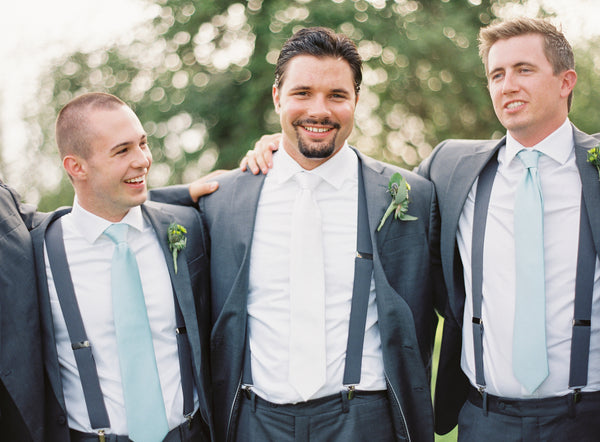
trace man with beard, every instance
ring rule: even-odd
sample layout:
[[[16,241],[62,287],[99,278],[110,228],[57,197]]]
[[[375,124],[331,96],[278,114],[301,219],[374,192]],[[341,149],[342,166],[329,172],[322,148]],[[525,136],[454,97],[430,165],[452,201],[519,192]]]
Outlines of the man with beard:
[[[324,28],[301,29],[284,44],[277,63],[272,96],[282,126],[281,147],[273,158],[273,168],[267,176],[235,171],[218,177],[220,191],[199,201],[211,239],[212,322],[211,353],[216,440],[264,441],[269,440],[367,441],[434,440],[429,385],[430,362],[435,322],[430,257],[431,231],[436,231],[433,186],[413,173],[372,160],[348,146],[361,80],[361,60],[353,41]],[[405,210],[400,220],[391,215],[381,224],[391,199],[388,189],[389,178],[397,172],[394,190]],[[172,192],[151,197],[172,200],[179,197]],[[186,188],[181,188],[181,203],[189,195]]]

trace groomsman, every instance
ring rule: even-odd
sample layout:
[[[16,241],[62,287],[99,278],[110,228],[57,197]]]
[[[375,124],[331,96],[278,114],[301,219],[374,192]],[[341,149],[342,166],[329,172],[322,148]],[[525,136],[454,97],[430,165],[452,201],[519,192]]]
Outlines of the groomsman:
[[[28,228],[32,226],[35,210],[32,206],[21,204],[19,195],[12,189],[0,181],[0,439],[10,441],[44,441],[43,431],[44,375],[42,366],[41,343],[36,286],[34,274],[34,263],[33,250]]]
[[[44,363],[49,385],[46,401],[46,441],[73,441],[103,440],[170,441],[210,440],[211,410],[208,359],[209,309],[209,267],[206,238],[199,213],[193,209],[146,202],[146,179],[152,160],[146,134],[135,113],[117,97],[99,92],[76,97],[62,109],[57,119],[56,136],[63,163],[77,194],[72,209],[53,212],[32,233],[37,265]]]
[[[600,186],[597,167],[586,160],[598,140],[580,131],[567,120],[576,79],[572,49],[562,33],[546,20],[520,18],[483,28],[480,33],[480,53],[486,70],[489,91],[496,114],[508,133],[500,140],[479,141],[449,140],[440,144],[418,170],[436,186],[441,216],[441,256],[449,300],[435,400],[437,431],[443,434],[452,429],[458,420],[459,440],[472,441],[568,440],[597,441],[600,429],[600,266],[597,255],[600,248]]]
[[[219,191],[199,201],[211,239],[212,315],[211,354],[217,439],[245,441],[286,440],[360,441],[433,440],[433,424],[429,388],[430,362],[435,322],[433,279],[430,264],[430,246],[435,249],[436,216],[432,185],[415,174],[368,158],[348,145],[361,83],[361,60],[355,45],[346,37],[321,27],[298,30],[283,46],[277,64],[272,96],[282,126],[281,147],[274,157],[273,170],[266,176],[234,171],[219,178]],[[395,196],[403,215],[382,217]],[[391,193],[387,187],[393,174],[396,180]],[[190,199],[184,187],[181,200]]]

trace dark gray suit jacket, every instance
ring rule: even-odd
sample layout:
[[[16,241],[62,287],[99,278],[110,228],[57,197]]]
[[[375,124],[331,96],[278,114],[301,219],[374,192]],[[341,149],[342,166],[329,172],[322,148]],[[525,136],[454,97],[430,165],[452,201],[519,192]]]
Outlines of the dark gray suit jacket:
[[[149,202],[142,205],[142,211],[154,228],[164,253],[176,299],[183,314],[192,353],[195,382],[198,387],[200,406],[199,413],[207,425],[212,422],[212,411],[210,407],[210,367],[208,349],[209,342],[210,300],[209,261],[207,251],[207,242],[201,218],[198,212],[189,208]],[[45,370],[49,381],[46,404],[46,441],[68,441],[69,437],[66,412],[55,342],[53,321],[50,304],[44,257],[44,236],[50,222],[70,211],[70,207],[52,213],[37,227],[31,233],[34,246],[37,272]],[[187,247],[178,254],[178,274],[174,272],[172,255],[168,247],[167,228],[172,221],[184,226],[187,230]]]
[[[42,367],[40,330],[32,244],[28,229],[32,226],[36,208],[20,204],[20,198],[14,190],[0,182],[0,440],[12,441],[43,441],[43,430],[44,376]]]
[[[501,141],[479,140],[449,140],[442,142],[418,168],[419,173],[433,182],[436,190],[441,220],[440,249],[443,272],[448,294],[448,301],[445,313],[444,333],[436,386],[435,403],[436,432],[443,435],[456,425],[459,411],[466,399],[468,382],[460,367],[460,360],[462,340],[462,325],[465,297],[463,269],[456,242],[458,223],[466,198],[475,180],[489,160],[505,142],[504,137]],[[596,250],[600,250],[600,184],[597,169],[587,162],[587,151],[599,144],[597,139],[574,128],[576,164],[579,170]],[[580,198],[579,194],[572,198]]]
[[[374,276],[385,371],[388,383],[397,440],[406,440],[421,441],[433,440],[433,426],[429,382],[431,354],[436,322],[433,306],[434,300],[433,284],[435,279],[430,266],[430,249],[436,247],[437,216],[433,186],[414,173],[393,167],[358,154],[362,167],[365,186],[370,228],[374,250]],[[264,177],[237,170],[218,177],[219,191],[200,199],[200,208],[206,221],[211,241],[212,323],[211,346],[216,438],[224,442],[235,427],[239,402],[238,397],[242,372],[247,314],[247,299],[250,255],[256,212]],[[409,214],[419,217],[417,221],[403,222],[389,218],[380,232],[375,232],[380,220],[391,200],[387,188],[389,177],[399,170],[411,185]],[[189,203],[189,196],[185,187],[178,192],[172,190],[152,192],[151,198]]]

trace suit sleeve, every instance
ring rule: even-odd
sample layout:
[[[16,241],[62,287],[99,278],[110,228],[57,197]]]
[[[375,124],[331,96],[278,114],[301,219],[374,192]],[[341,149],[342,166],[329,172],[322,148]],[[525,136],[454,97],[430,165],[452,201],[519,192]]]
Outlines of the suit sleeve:
[[[171,186],[150,190],[148,195],[150,200],[163,203],[192,207],[197,207],[197,204],[192,199],[189,193],[188,185],[178,185],[174,186]]]

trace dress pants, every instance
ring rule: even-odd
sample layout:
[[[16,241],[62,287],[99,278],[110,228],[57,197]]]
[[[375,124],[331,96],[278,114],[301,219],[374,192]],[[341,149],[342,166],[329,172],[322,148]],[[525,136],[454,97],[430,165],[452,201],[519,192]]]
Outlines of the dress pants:
[[[385,391],[378,392],[356,392],[352,399],[348,401],[346,392],[297,404],[274,404],[264,400],[252,393],[248,396],[242,393],[236,437],[237,442],[265,442],[269,441],[286,442],[348,442],[375,441],[382,442],[395,441],[389,402]]]
[[[571,395],[558,398],[523,400],[512,400],[492,396],[489,401],[487,417],[483,412],[481,400],[476,397],[477,394],[473,388],[459,415],[458,426],[458,442],[480,441],[493,442],[544,442],[557,441],[596,442],[600,440],[600,393],[582,393],[580,401],[573,404]]]

